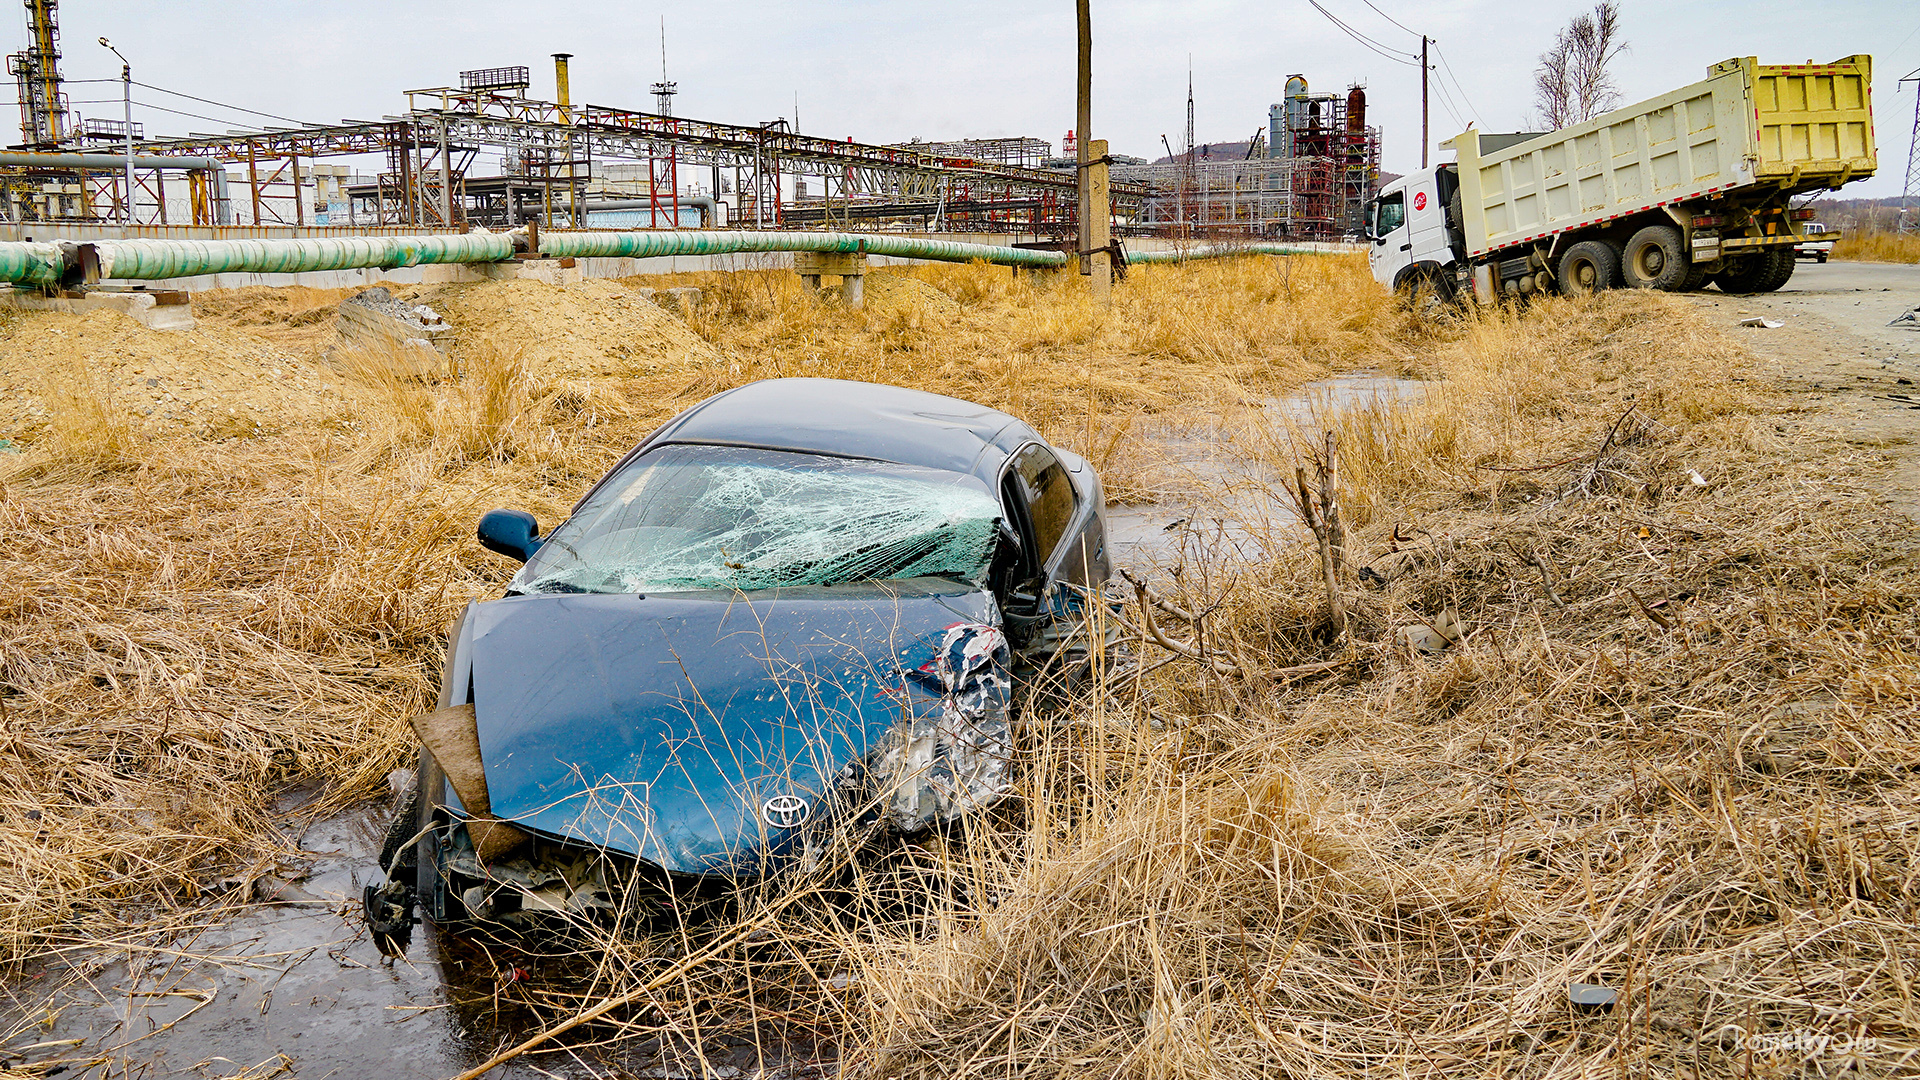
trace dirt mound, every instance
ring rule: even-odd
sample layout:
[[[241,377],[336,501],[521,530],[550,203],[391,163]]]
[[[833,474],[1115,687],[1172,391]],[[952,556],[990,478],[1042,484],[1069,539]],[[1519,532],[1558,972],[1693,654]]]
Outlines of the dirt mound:
[[[537,376],[603,377],[635,376],[717,363],[721,354],[679,320],[624,286],[592,279],[563,286],[528,280],[425,286],[395,292],[412,302],[429,304],[456,328],[456,355],[482,341],[497,347],[522,349],[529,372]]]
[[[35,439],[64,400],[105,401],[130,415],[137,427],[153,434],[182,433],[213,437],[260,434],[313,423],[341,410],[343,392],[337,377],[298,358],[280,344],[240,330],[207,323],[187,331],[153,331],[117,312],[98,311],[86,314],[24,313],[17,316],[0,347],[0,437]]]
[[[960,307],[959,303],[937,288],[919,279],[901,274],[881,272],[866,275],[864,287],[864,301],[869,310],[882,313],[918,311],[929,315],[946,316],[958,314]]]
[[[196,318],[216,320],[237,325],[287,327],[307,326],[330,320],[338,304],[360,290],[355,288],[321,289],[302,286],[249,286],[241,288],[200,292],[191,295],[192,307]]]

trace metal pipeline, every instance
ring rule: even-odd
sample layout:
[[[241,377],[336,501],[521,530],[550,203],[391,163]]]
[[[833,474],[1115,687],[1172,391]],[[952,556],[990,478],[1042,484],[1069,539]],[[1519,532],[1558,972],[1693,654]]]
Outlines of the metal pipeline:
[[[8,242],[0,244],[0,280],[27,284],[52,285],[60,282],[66,270],[71,246],[57,243],[38,243]]]
[[[470,233],[445,235],[344,237],[304,239],[180,240],[141,239],[96,241],[95,245],[101,279],[148,280],[226,273],[290,273],[379,267],[387,269],[433,263],[488,263],[511,259],[515,252],[514,237],[504,233]]]
[[[426,264],[503,262],[527,245],[526,234],[473,232],[464,234],[232,240],[104,239],[91,242],[99,280],[155,280],[227,273],[292,273],[367,268],[396,268]],[[856,253],[935,261],[966,262],[977,260],[1009,266],[1060,267],[1069,259],[1060,251],[1006,247],[895,235],[816,232],[689,231],[649,230],[621,232],[551,232],[538,234],[538,254],[550,257],[655,257],[798,251]],[[65,241],[48,243],[0,242],[0,281],[44,286],[78,280],[81,244]],[[1128,252],[1128,262],[1135,265],[1248,255],[1328,255],[1327,249],[1268,243],[1199,245],[1183,251]]]
[[[231,223],[231,207],[224,163],[212,158],[195,157],[133,156],[131,165],[138,169],[164,169],[201,172],[209,174],[218,224],[225,225]],[[68,153],[0,152],[0,166],[59,169],[94,169],[117,170],[125,168],[129,160],[123,155]]]
[[[650,231],[540,233],[539,253],[553,257],[617,257],[640,258],[799,251],[865,254],[936,261],[969,262],[977,259],[1004,266],[1056,267],[1066,264],[1067,256],[1061,252],[986,245],[885,234],[782,231]]]

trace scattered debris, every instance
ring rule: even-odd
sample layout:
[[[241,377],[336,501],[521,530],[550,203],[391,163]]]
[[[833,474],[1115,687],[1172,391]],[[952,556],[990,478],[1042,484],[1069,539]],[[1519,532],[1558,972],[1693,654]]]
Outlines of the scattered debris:
[[[1611,1009],[1618,995],[1616,990],[1600,985],[1575,982],[1569,984],[1568,995],[1570,1003],[1577,1009],[1588,1012],[1603,1012]]]
[[[1403,635],[1412,649],[1427,655],[1437,655],[1450,646],[1459,644],[1464,636],[1464,628],[1456,611],[1450,608],[1444,610],[1429,622],[1415,624],[1404,628]]]
[[[385,286],[375,286],[354,295],[339,305],[336,348],[370,348],[394,351],[396,362],[407,368],[405,374],[419,376],[428,374],[443,365],[454,344],[454,329],[441,314],[425,304],[409,304],[395,299]]]
[[[1914,330],[1920,330],[1920,305],[1916,305],[1897,316],[1886,325],[1891,326],[1899,326],[1905,329]]]
[[[1776,329],[1785,326],[1783,322],[1772,320],[1759,315],[1739,320],[1738,325],[1742,327]]]
[[[1424,533],[1418,536],[1401,536],[1401,526],[1396,525],[1389,542],[1389,550],[1370,564],[1359,568],[1356,574],[1363,583],[1379,588],[1410,572],[1447,559],[1453,554],[1454,543],[1451,537],[1445,534],[1435,536]]]

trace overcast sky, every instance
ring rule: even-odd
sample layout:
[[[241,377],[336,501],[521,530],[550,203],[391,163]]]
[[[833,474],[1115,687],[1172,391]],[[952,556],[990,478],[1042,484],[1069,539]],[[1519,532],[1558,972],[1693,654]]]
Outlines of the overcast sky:
[[[660,77],[660,18],[665,17],[669,75],[680,84],[680,115],[747,124],[798,113],[803,132],[875,142],[1021,135],[1058,143],[1073,123],[1074,33],[1072,2],[861,0],[599,3],[564,0],[318,0],[68,0],[60,5],[64,73],[70,78],[119,78],[118,62],[95,42],[106,35],[129,57],[139,82],[306,121],[375,118],[404,109],[402,90],[453,84],[462,69],[512,65],[532,67],[536,97],[553,94],[551,52],[571,51],[574,101],[650,109],[647,85]],[[1243,140],[1261,126],[1288,73],[1303,73],[1317,92],[1367,84],[1372,120],[1384,129],[1384,168],[1401,173],[1419,164],[1419,68],[1378,54],[1344,34],[1306,0],[1094,0],[1094,131],[1118,152],[1157,158],[1163,133],[1177,147],[1183,138],[1188,58],[1192,56],[1198,142]],[[1914,85],[1896,94],[1896,80],[1920,66],[1920,6],[1911,1],[1621,0],[1628,51],[1615,68],[1625,101],[1639,100],[1703,78],[1709,63],[1752,54],[1765,63],[1823,62],[1863,51],[1874,54],[1879,174],[1844,191],[1861,197],[1899,194],[1914,116]],[[1431,109],[1433,140],[1449,138],[1473,119],[1485,131],[1524,130],[1532,113],[1531,71],[1558,28],[1587,5],[1575,0],[1372,0],[1319,0],[1329,12],[1390,50],[1418,51],[1420,32],[1437,40],[1441,63]],[[218,118],[218,123],[135,105],[150,135],[223,130],[257,118],[135,87],[135,100]],[[85,116],[119,118],[118,85],[74,84],[68,93]],[[8,40],[17,49],[27,41],[18,4]]]

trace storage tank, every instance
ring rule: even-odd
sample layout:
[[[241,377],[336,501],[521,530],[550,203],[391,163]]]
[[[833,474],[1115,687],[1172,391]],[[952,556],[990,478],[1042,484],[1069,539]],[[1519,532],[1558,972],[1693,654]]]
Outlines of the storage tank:
[[[1305,129],[1307,122],[1305,100],[1309,86],[1303,74],[1292,74],[1286,79],[1283,102],[1270,107],[1269,156],[1275,158],[1291,158],[1293,154],[1293,133]]]
[[[1348,134],[1358,136],[1365,132],[1366,95],[1363,87],[1355,86],[1350,89],[1347,99],[1346,119]]]

